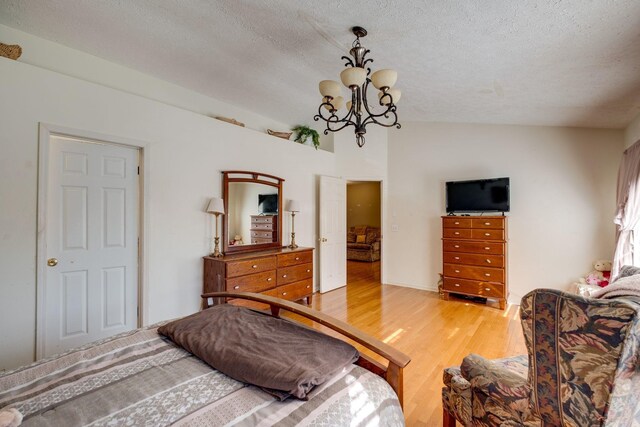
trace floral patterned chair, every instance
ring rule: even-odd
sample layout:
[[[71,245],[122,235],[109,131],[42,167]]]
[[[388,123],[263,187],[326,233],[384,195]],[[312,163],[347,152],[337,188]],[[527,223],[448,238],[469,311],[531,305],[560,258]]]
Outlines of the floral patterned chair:
[[[554,290],[538,289],[526,295],[521,302],[521,319],[528,355],[502,359],[489,360],[474,354],[467,356],[460,366],[445,369],[442,395],[444,426],[455,426],[456,420],[466,426],[640,426],[640,299],[630,297],[607,300],[593,299]]]

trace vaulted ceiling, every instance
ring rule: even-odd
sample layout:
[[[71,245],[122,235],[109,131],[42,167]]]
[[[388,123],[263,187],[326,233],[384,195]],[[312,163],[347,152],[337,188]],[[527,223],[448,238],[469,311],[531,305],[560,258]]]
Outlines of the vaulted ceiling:
[[[359,24],[370,32],[361,42],[370,50],[374,68],[394,68],[400,73],[397,85],[402,91],[402,100],[397,104],[401,121],[457,122],[574,126],[624,128],[640,111],[640,0],[572,0],[522,1],[506,0],[414,1],[368,0],[224,0],[216,1],[134,0],[87,1],[67,0],[3,0],[0,4],[0,23],[129,67],[286,123],[310,123],[320,101],[317,84],[321,79],[336,79],[344,64],[339,58],[348,51],[354,38],[348,29]]]

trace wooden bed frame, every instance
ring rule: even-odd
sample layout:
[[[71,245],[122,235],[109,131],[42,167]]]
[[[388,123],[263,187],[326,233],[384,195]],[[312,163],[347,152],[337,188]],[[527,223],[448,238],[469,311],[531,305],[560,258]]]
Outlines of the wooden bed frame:
[[[329,328],[362,345],[387,360],[389,365],[385,366],[362,353],[356,364],[382,377],[389,383],[396,393],[402,407],[403,404],[403,370],[410,361],[410,357],[385,343],[367,334],[348,324],[323,313],[290,301],[255,293],[243,293],[215,292],[201,295],[205,309],[213,306],[209,302],[210,297],[214,302],[217,298],[226,302],[226,298],[233,298],[253,301],[270,305],[271,316],[278,317],[281,309],[304,317]]]

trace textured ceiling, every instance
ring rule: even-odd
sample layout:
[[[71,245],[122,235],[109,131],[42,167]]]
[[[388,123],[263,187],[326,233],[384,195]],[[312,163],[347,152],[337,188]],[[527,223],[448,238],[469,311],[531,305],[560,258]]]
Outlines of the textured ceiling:
[[[329,78],[337,80],[344,63],[340,59],[354,40],[349,28],[354,25],[364,26],[370,34],[361,41],[371,52],[374,68],[394,68],[400,73],[397,85],[403,92],[398,108],[401,121],[425,121],[577,126],[623,128],[640,112],[640,0],[571,0],[523,1],[506,0],[428,1],[343,0],[220,0],[121,0],[99,1],[56,0],[4,0],[0,2],[0,23],[130,67],[286,123],[311,123],[319,101],[317,81]]]

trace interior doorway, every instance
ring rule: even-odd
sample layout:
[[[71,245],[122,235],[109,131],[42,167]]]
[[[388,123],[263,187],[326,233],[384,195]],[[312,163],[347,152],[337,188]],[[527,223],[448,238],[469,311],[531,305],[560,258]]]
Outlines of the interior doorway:
[[[369,282],[381,283],[382,233],[382,187],[380,181],[348,181],[346,201],[347,233],[347,285],[353,285],[364,282]]]

